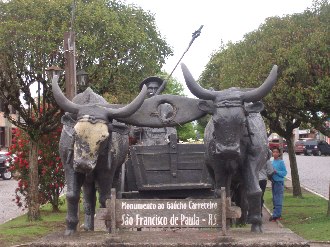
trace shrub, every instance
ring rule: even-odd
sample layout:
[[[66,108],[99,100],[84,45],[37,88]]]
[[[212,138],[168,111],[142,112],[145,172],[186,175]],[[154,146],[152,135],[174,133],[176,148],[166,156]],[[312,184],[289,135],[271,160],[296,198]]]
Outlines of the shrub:
[[[60,195],[64,188],[65,182],[63,165],[59,156],[58,146],[61,130],[61,128],[60,128],[42,137],[39,142],[40,143],[38,157],[39,188],[39,201],[41,205],[48,202],[52,205],[53,211],[58,211],[60,206],[64,203],[60,199]],[[23,130],[17,129],[13,129],[13,138],[11,147],[9,149],[9,154],[13,156],[11,162],[12,166],[11,170],[18,181],[18,186],[15,191],[16,195],[15,201],[18,206],[24,209],[27,208],[29,177],[29,139],[27,134]]]

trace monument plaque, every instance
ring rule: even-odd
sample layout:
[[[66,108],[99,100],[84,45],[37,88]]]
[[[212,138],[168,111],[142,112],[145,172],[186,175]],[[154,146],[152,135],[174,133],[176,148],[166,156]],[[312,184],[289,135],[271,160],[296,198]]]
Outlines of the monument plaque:
[[[221,191],[223,196],[219,199],[116,199],[116,194],[114,189],[112,189],[112,199],[107,201],[107,213],[103,216],[106,221],[111,221],[111,232],[114,233],[115,229],[134,228],[166,228],[170,227],[187,228],[222,228],[222,231],[225,235],[226,229],[226,218],[239,218],[241,214],[240,208],[235,206],[230,206],[226,198],[224,189]]]
[[[148,199],[142,199],[134,200],[130,199],[126,200],[118,199],[116,202],[116,224],[118,228],[137,227],[157,227],[161,228],[166,227],[221,227],[221,203],[220,199],[194,199],[190,200],[184,199],[179,200],[171,199],[160,199],[156,200]]]

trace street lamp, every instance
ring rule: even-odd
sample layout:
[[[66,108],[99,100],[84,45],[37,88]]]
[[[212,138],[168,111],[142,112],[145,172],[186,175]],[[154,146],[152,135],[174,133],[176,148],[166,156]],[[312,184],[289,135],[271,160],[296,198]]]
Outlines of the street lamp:
[[[64,69],[62,69],[57,66],[53,66],[55,65],[51,66],[49,68],[45,69],[46,71],[47,77],[51,82],[53,78],[55,76],[60,76],[63,70]]]
[[[77,84],[78,91],[80,91],[80,92],[84,90],[88,87],[88,73],[84,70],[79,70],[81,71],[77,72],[76,77],[77,82],[78,86]]]

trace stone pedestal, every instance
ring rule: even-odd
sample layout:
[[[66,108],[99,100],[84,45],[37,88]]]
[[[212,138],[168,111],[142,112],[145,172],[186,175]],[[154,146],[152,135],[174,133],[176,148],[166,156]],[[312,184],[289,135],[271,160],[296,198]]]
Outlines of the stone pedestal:
[[[213,230],[206,229],[202,230],[192,229],[170,229],[159,231],[152,230],[148,231],[121,231],[115,234],[111,234],[99,231],[93,232],[78,232],[76,235],[68,237],[63,236],[63,232],[51,234],[37,242],[25,246],[32,247],[52,247],[75,246],[80,247],[84,246],[93,247],[121,247],[126,246],[135,247],[158,246],[165,247],[178,246],[182,247],[187,246],[203,246],[212,247],[218,246],[229,247],[233,246],[237,247],[256,246],[271,246],[296,247],[301,246],[306,247],[310,246],[307,241],[303,239],[286,228],[268,229],[262,234],[251,233],[249,228],[235,228],[227,231],[227,236],[222,236],[221,231],[213,229]]]

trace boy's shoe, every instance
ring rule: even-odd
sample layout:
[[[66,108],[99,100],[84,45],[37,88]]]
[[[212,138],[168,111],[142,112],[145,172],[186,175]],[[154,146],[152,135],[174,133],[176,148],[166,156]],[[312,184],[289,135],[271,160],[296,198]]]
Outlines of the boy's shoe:
[[[277,222],[275,221],[279,218],[277,217],[273,217],[272,215],[269,219],[270,222]]]

